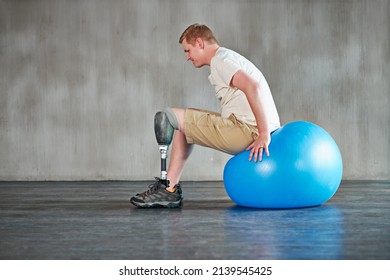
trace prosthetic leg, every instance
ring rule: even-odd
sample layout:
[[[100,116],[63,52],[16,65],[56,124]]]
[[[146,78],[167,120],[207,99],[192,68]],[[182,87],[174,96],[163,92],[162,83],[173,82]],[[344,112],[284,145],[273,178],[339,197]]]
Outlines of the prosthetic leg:
[[[154,127],[156,139],[158,144],[161,157],[161,179],[164,185],[168,187],[169,183],[167,179],[166,162],[168,150],[173,138],[174,132],[174,128],[169,121],[167,114],[164,112],[157,112],[154,119]]]

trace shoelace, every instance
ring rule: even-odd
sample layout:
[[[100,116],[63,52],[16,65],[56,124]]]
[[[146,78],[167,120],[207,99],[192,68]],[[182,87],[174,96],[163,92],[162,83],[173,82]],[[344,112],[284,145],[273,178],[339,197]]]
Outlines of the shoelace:
[[[162,183],[161,184],[161,179],[157,177],[155,177],[155,182],[149,185],[149,189],[146,191],[140,194],[143,197],[153,194],[158,192],[161,187]]]

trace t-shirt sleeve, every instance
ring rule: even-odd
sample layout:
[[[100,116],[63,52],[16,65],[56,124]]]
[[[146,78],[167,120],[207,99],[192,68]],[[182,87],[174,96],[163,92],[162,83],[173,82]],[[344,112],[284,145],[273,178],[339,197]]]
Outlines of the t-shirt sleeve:
[[[222,82],[224,85],[229,86],[234,75],[237,71],[241,69],[240,65],[234,61],[229,59],[223,59],[217,58],[214,62],[212,71],[214,71],[213,75],[215,76],[213,77],[218,77],[219,82]]]

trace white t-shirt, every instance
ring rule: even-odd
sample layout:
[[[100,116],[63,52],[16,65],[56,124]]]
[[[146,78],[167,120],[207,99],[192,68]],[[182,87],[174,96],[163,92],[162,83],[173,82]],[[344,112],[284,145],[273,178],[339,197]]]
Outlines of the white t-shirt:
[[[221,47],[220,47],[211,61],[210,66],[211,73],[209,76],[209,80],[211,84],[215,88],[216,96],[220,101],[221,107],[221,117],[228,118],[232,113],[239,120],[252,125],[256,125],[256,121],[247,99],[244,93],[238,89],[230,86],[232,78],[237,71],[242,70],[261,83],[260,85],[262,97],[265,103],[265,112],[267,116],[268,124],[271,131],[272,131],[280,127],[280,119],[268,84],[265,78],[258,68],[250,61],[241,55],[231,50]]]

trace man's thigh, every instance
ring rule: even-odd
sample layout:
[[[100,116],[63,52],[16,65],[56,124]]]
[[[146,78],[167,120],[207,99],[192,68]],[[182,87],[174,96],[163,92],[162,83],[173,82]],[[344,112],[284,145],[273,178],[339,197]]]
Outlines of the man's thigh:
[[[242,151],[251,144],[258,135],[256,127],[244,123],[236,119],[235,115],[231,115],[228,119],[221,117],[219,113],[195,109],[186,109],[184,120],[184,131],[188,144],[196,144],[225,152],[231,154],[236,154]]]

